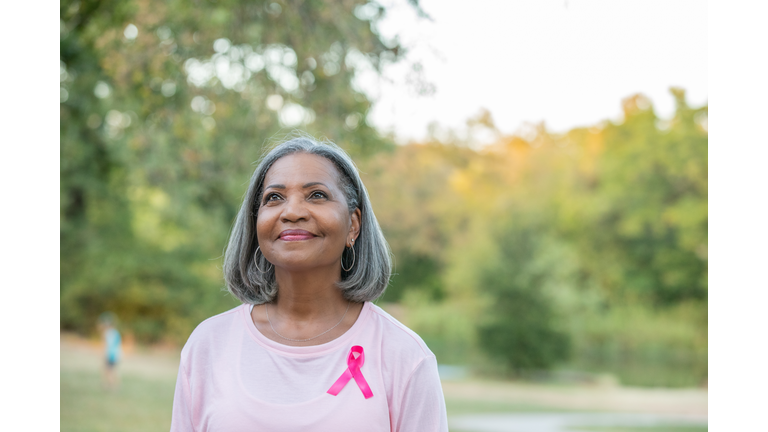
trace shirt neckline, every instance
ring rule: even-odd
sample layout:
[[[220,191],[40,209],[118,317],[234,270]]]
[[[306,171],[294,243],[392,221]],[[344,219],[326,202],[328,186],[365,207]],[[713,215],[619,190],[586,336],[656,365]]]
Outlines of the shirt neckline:
[[[370,302],[364,302],[362,309],[354,324],[343,334],[337,338],[331,341],[322,344],[309,346],[291,346],[282,344],[274,341],[268,338],[261,333],[252,321],[251,314],[252,305],[244,303],[241,307],[240,313],[248,332],[253,338],[258,343],[268,350],[283,355],[294,357],[308,357],[323,354],[344,347],[348,347],[350,341],[364,326],[366,322],[370,319],[371,311],[371,307]]]

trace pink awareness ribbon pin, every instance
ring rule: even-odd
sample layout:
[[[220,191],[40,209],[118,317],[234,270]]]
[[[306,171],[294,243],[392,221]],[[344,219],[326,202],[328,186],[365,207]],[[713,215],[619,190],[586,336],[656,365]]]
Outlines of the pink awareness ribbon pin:
[[[373,397],[373,394],[368,384],[360,370],[364,363],[364,352],[362,346],[353,346],[350,351],[347,361],[347,368],[326,393],[336,396],[353,377],[366,399]],[[357,358],[355,358],[355,353],[359,354]]]

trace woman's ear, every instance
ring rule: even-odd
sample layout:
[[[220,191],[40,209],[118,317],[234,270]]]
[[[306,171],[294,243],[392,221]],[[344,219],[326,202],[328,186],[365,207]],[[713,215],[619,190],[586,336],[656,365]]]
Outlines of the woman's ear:
[[[359,208],[356,208],[351,215],[351,223],[349,240],[356,240],[360,233],[361,223],[361,212]],[[353,242],[347,241],[348,245]]]

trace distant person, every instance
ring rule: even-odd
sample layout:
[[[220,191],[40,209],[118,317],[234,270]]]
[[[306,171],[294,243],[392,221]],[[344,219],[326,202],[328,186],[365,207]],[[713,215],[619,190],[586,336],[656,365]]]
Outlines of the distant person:
[[[394,431],[447,432],[446,409],[435,357],[420,337],[374,304],[390,282],[391,266],[389,250],[375,216],[366,191],[351,158],[338,146],[301,137],[277,145],[262,158],[253,175],[229,239],[222,268],[229,291],[245,304],[204,321],[194,330],[183,349],[174,397],[171,431]]]
[[[99,319],[99,327],[105,347],[105,364],[103,378],[103,385],[108,390],[116,390],[119,385],[119,379],[115,369],[120,358],[121,352],[121,336],[119,332],[116,328],[116,319],[115,315],[109,312],[104,312]]]

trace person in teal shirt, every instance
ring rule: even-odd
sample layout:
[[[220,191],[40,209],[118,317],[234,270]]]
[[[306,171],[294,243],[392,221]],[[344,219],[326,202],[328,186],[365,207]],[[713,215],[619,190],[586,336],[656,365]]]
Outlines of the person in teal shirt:
[[[99,326],[105,345],[105,366],[103,379],[104,387],[108,390],[116,390],[119,385],[118,377],[115,369],[121,355],[121,337],[119,332],[115,327],[115,318],[113,313],[106,312],[100,316],[99,322]]]

